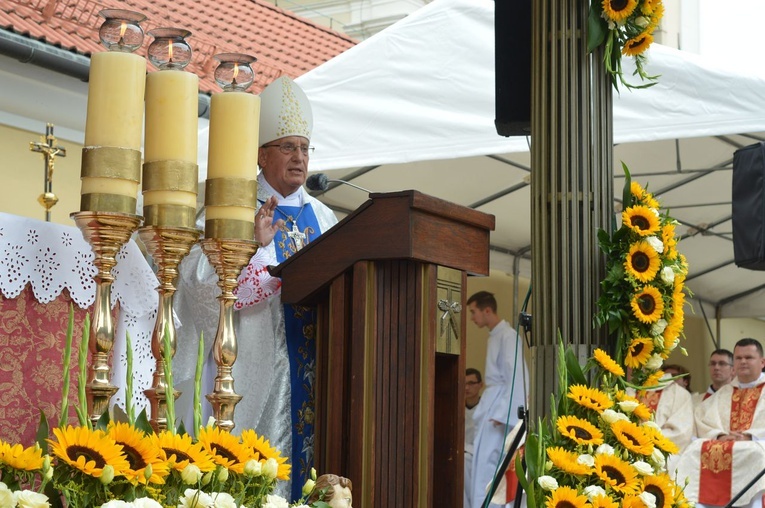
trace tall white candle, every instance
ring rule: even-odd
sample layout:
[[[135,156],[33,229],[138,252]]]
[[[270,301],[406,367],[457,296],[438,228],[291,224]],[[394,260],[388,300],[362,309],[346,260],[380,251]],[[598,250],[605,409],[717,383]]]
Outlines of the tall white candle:
[[[92,55],[89,81],[88,102],[85,135],[85,146],[110,146],[140,150],[143,121],[145,83],[146,79],[146,61],[144,57],[132,53],[112,52],[100,52]]]

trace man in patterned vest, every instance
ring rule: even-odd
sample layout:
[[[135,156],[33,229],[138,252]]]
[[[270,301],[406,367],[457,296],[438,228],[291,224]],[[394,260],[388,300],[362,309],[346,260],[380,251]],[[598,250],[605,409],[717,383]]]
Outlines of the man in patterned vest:
[[[734,349],[734,363],[736,378],[700,404],[695,411],[696,428],[699,439],[690,444],[678,461],[677,475],[680,485],[687,476],[689,483],[684,492],[690,501],[697,502],[697,506],[723,506],[743,490],[765,466],[765,374],[761,373],[765,365],[762,345],[756,339],[747,338],[739,340]],[[765,490],[765,478],[760,478],[754,485],[747,489],[733,506],[762,507],[762,494]]]

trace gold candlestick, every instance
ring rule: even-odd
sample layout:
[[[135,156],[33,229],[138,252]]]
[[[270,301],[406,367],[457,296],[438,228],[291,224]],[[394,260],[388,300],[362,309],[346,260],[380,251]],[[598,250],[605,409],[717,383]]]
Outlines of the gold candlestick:
[[[235,406],[243,397],[235,392],[232,368],[236,360],[238,349],[233,320],[233,305],[237,298],[232,294],[238,283],[238,276],[257,250],[258,245],[256,241],[226,238],[207,238],[201,241],[201,247],[219,277],[218,285],[222,291],[218,297],[220,304],[219,322],[213,347],[214,358],[217,365],[217,375],[215,379],[213,392],[206,396],[211,405],[218,427],[230,431],[234,428],[234,414]]]
[[[117,263],[116,256],[120,250],[140,224],[142,217],[132,214],[109,212],[79,211],[71,215],[84,238],[90,245],[95,255],[94,264],[98,270],[94,278],[97,285],[96,296],[93,307],[94,315],[91,323],[89,347],[91,358],[86,389],[88,400],[88,412],[91,420],[95,423],[108,408],[111,397],[116,393],[118,387],[111,385],[111,371],[108,361],[114,342],[114,325],[110,308],[111,294],[111,285],[114,280],[111,270]]]
[[[156,432],[167,429],[166,404],[168,387],[165,379],[164,344],[164,333],[168,334],[171,358],[175,355],[177,344],[177,334],[173,318],[173,296],[176,290],[175,284],[178,276],[178,266],[201,234],[200,230],[185,227],[147,226],[139,229],[139,236],[158,267],[157,274],[160,284],[157,288],[159,295],[158,313],[152,335],[151,349],[156,365],[151,388],[143,392],[150,401],[151,417],[150,421]],[[180,392],[173,390],[174,398],[180,397]]]

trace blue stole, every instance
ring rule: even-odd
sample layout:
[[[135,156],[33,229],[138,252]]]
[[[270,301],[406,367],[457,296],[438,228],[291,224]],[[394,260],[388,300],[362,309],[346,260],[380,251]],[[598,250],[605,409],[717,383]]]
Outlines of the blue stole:
[[[294,305],[284,305],[285,328],[290,367],[292,438],[292,450],[289,454],[292,467],[292,498],[297,501],[302,495],[302,488],[309,475],[314,462],[314,440],[315,396],[314,390],[316,349],[315,342],[315,313],[313,308]],[[297,218],[298,229],[306,236],[306,244],[317,238],[321,233],[316,217],[311,205],[306,203],[302,209],[296,206],[279,206],[275,213],[275,220],[283,219],[286,223],[277,233],[273,239],[279,264],[297,251],[294,241],[286,234],[292,230],[293,219]]]

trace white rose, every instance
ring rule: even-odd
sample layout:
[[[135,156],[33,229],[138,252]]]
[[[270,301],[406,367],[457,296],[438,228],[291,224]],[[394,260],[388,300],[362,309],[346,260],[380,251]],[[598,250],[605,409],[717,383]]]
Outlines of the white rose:
[[[655,336],[661,335],[666,328],[668,324],[668,322],[664,319],[659,319],[657,322],[652,325],[651,329],[651,333],[654,337]]]
[[[601,414],[601,418],[607,423],[612,424],[620,420],[629,420],[628,416],[624,414],[610,409],[606,409]]]
[[[646,492],[644,492],[639,495],[639,497],[643,502],[647,508],[656,508],[656,498],[653,494]]]
[[[101,505],[101,508],[128,508],[134,506],[130,503],[122,500],[111,500]],[[1,504],[0,504],[0,506],[6,506]]]
[[[606,496],[606,491],[602,487],[594,485],[584,487],[583,492],[591,501],[596,498],[600,496]]]
[[[273,458],[269,458],[263,466],[262,471],[264,476],[269,479],[273,479],[277,477],[278,471],[278,462]]]
[[[654,473],[653,468],[649,463],[642,461],[635,461],[632,465],[638,472],[640,474],[644,476],[650,476]]]
[[[594,467],[595,463],[594,457],[592,455],[586,454],[581,454],[577,459],[577,463],[583,465],[590,467]]]
[[[648,244],[658,253],[662,253],[664,249],[663,242],[658,237],[654,236],[651,236],[645,239]]]
[[[212,508],[212,498],[207,493],[194,489],[187,489],[182,497],[179,499],[178,508]]]
[[[670,285],[674,283],[675,273],[671,267],[668,266],[663,268],[660,272],[660,276],[662,280],[665,284]]]
[[[236,502],[230,494],[223,492],[212,494],[214,508],[237,508]]]
[[[290,508],[286,500],[280,496],[276,495],[267,495],[263,508]]]
[[[538,478],[538,483],[543,489],[548,491],[552,491],[558,488],[558,484],[556,478],[549,476],[545,475]]]
[[[627,413],[631,413],[637,408],[639,404],[637,401],[631,400],[626,400],[618,403],[619,406],[623,411]]]
[[[595,451],[596,456],[597,455],[614,455],[614,448],[609,445],[604,443],[604,444],[599,445]]]
[[[656,370],[660,368],[664,361],[661,355],[654,353],[648,360],[645,365],[645,368],[649,370]]]
[[[643,425],[651,428],[655,430],[661,430],[661,429],[655,422],[651,420],[648,420],[644,422]]]
[[[666,463],[666,459],[663,453],[660,449],[655,447],[651,455],[651,459],[658,467],[663,469]]]
[[[249,477],[254,477],[262,475],[262,464],[258,461],[254,459],[249,459],[245,465],[244,470],[244,474]]]
[[[640,16],[635,19],[635,24],[640,27],[643,28],[647,27],[650,22],[649,18],[648,18],[644,16]]]
[[[160,503],[150,498],[145,497],[133,500],[132,506],[135,508],[163,508]]]
[[[8,489],[7,485],[0,481],[0,506],[5,507],[14,507],[15,503],[13,493]]]
[[[18,508],[49,508],[50,506],[47,495],[28,490],[24,490],[22,491],[18,491],[13,493],[15,504]]]
[[[189,464],[181,471],[181,477],[184,482],[189,485],[194,485],[198,483],[202,477],[202,473],[199,467],[194,464]]]
[[[224,467],[219,470],[218,475],[218,480],[220,483],[224,483],[228,480],[229,476],[229,472],[227,468]]]

